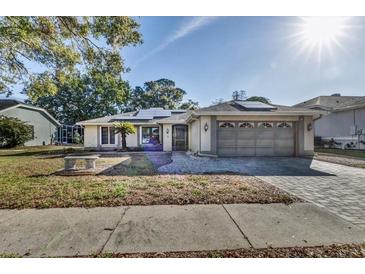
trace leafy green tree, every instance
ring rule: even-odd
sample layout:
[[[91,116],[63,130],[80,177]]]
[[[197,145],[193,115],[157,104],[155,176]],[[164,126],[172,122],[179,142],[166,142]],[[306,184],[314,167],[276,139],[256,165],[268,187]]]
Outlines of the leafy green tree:
[[[191,110],[195,110],[199,108],[199,103],[191,100],[190,98],[188,101],[181,104],[179,108],[182,109]]]
[[[239,100],[244,100],[247,96],[246,97],[247,92],[244,90],[237,90],[239,91],[234,91],[232,94],[232,99],[236,101]]]
[[[212,105],[217,105],[222,103],[226,101],[224,98],[220,98],[213,100],[211,104]]]
[[[130,92],[130,88],[128,82],[122,80],[118,74],[112,70],[103,69],[102,64],[97,68],[93,69],[85,73],[75,72],[59,77],[44,73],[34,77],[25,90],[34,105],[44,108],[62,123],[69,124],[73,124],[79,121],[86,120],[98,117],[115,114],[121,109],[128,97]],[[57,87],[56,93],[47,95],[46,90],[49,85],[53,85]],[[42,96],[36,96],[40,94],[46,94]]]
[[[33,130],[31,126],[24,122],[16,118],[3,116],[0,116],[0,147],[5,147],[9,148],[14,147],[20,145],[24,145],[25,142],[32,140],[33,136]]]
[[[248,98],[247,97],[246,101],[254,101],[261,102],[266,104],[270,104],[270,100],[268,98],[259,96],[252,96]]]
[[[33,16],[23,17],[0,17],[0,92],[11,93],[11,86],[16,83],[23,83],[33,76],[34,72],[30,71],[26,64],[35,63],[39,64],[46,74],[56,76],[56,71],[58,76],[75,70],[92,69],[99,73],[95,64],[102,63],[104,68],[110,65],[114,71],[118,71],[119,74],[128,70],[124,65],[120,52],[121,47],[140,44],[142,40],[141,35],[138,31],[139,25],[135,20],[129,17],[69,17],[54,16],[50,17]],[[57,86],[51,81],[44,81],[46,88],[40,93],[31,94],[33,98],[57,94]],[[98,75],[93,76],[94,79],[102,76]]]
[[[126,110],[136,110],[154,107],[161,107],[167,109],[175,109],[179,106],[183,99],[183,97],[186,93],[183,89],[176,87],[174,81],[167,79],[158,79],[160,80],[154,81],[145,82],[143,87],[138,86],[132,91],[129,102],[126,106]]]
[[[127,150],[126,139],[126,137],[127,135],[136,133],[136,129],[134,125],[132,123],[128,122],[119,122],[114,124],[114,131],[117,135],[119,133],[121,134],[122,144],[122,150],[125,151]]]

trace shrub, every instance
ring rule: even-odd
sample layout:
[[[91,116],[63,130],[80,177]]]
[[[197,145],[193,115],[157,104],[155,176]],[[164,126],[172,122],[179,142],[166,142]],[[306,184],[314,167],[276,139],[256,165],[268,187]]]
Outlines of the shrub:
[[[0,147],[4,147],[9,148],[24,144],[26,142],[33,139],[33,127],[22,121],[16,118],[3,116],[0,116]]]
[[[127,148],[126,141],[126,137],[127,135],[136,133],[136,129],[134,125],[132,123],[128,122],[120,122],[114,124],[115,133],[119,133],[121,134],[122,144],[122,149],[124,152]]]
[[[73,143],[78,144],[82,144],[83,142],[82,136],[76,131],[75,130],[73,137]]]

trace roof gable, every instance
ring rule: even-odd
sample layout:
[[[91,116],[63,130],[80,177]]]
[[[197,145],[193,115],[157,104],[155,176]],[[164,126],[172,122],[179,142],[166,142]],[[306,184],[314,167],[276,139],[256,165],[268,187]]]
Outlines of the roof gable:
[[[12,99],[0,99],[0,111],[3,110],[7,109],[14,106],[18,104],[20,104],[20,102],[16,100]]]
[[[10,99],[4,99],[0,100],[0,114],[8,110],[20,107],[32,110],[41,112],[52,121],[57,125],[60,126],[61,124],[50,114],[44,109],[42,108],[27,104],[24,103],[16,100]]]

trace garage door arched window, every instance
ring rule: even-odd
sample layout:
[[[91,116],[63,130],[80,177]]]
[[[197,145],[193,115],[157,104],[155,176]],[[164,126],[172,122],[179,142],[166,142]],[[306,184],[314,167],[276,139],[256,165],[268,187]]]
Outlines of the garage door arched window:
[[[292,128],[292,123],[290,122],[280,122],[282,123],[278,123],[277,126],[279,128]]]
[[[220,124],[219,122],[219,127],[222,128],[234,128],[235,126],[235,124],[230,122],[221,122]]]
[[[273,128],[273,123],[267,122],[262,122],[258,123],[258,128]]]
[[[254,128],[254,123],[250,122],[241,122],[243,123],[239,123],[239,128]]]

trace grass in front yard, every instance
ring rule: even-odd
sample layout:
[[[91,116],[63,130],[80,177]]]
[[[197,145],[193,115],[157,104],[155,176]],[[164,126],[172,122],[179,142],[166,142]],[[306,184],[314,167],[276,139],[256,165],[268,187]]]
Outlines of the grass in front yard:
[[[339,155],[353,157],[361,158],[365,159],[365,151],[363,150],[354,150],[332,149],[315,149],[315,152],[322,153]]]
[[[365,151],[355,150],[330,149],[316,149],[314,159],[328,162],[332,163],[345,165],[358,168],[365,168]]]
[[[44,155],[65,154],[76,152],[83,152],[84,148],[83,147],[78,145],[70,146],[64,146],[49,145],[45,146],[40,146],[26,147],[22,146],[8,149],[0,149],[0,157],[3,156],[29,156]]]
[[[290,203],[300,200],[282,191],[251,176],[231,175],[158,175],[152,162],[143,154],[131,154],[131,161],[129,165],[120,164],[118,158],[100,158],[97,164],[109,164],[114,166],[96,177],[92,175],[84,176],[56,176],[52,174],[63,167],[63,158],[47,158],[31,156],[0,156],[0,208],[39,208],[62,207],[86,207],[132,205],[183,204],[208,204],[231,203]]]

